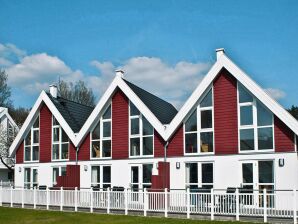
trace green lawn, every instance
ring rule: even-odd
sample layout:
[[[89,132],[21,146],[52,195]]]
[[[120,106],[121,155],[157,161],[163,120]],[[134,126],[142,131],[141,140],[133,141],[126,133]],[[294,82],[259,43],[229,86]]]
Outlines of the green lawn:
[[[52,211],[45,211],[28,209],[12,208],[0,207],[0,224],[51,224],[55,223],[60,224],[96,224],[94,223],[103,224],[143,224],[141,223],[148,224],[189,224],[187,223],[193,224],[197,223],[199,224],[228,223],[224,222],[198,221],[181,219],[163,218],[157,218],[132,216],[116,215],[95,214],[85,213],[66,212]]]

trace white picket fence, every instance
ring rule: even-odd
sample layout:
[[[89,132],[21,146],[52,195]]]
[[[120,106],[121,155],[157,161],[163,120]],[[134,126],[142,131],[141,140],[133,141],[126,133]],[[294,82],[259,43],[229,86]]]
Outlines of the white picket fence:
[[[145,216],[150,212],[160,213],[166,217],[170,214],[185,214],[188,219],[192,215],[210,215],[210,219],[214,220],[216,216],[234,216],[237,221],[242,217],[246,216],[253,217],[263,217],[264,222],[267,222],[268,218],[285,218],[292,219],[294,223],[297,223],[297,199],[296,190],[275,190],[271,192],[255,190],[249,193],[243,193],[236,189],[235,193],[227,193],[226,190],[216,190],[212,188],[210,192],[202,193],[196,193],[189,190],[169,190],[159,191],[145,190],[134,191],[130,189],[124,189],[124,191],[114,191],[110,189],[102,189],[98,190],[88,189],[76,189],[72,190],[62,189],[48,189],[44,190],[7,187],[0,187],[0,206],[5,205],[26,207],[31,206],[35,208],[43,206],[47,209],[54,207],[58,208],[62,211],[67,208],[72,208],[75,212],[82,208],[89,209],[91,213],[96,209],[104,209],[108,213],[116,210],[123,211],[126,215],[131,211],[136,211],[140,212]]]

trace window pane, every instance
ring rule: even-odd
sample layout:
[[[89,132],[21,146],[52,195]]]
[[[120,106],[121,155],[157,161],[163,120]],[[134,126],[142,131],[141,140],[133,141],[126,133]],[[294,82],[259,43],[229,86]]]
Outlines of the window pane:
[[[103,140],[103,147],[102,145],[103,149],[103,155],[101,156],[106,157],[111,157],[111,140]]]
[[[25,161],[31,161],[31,147],[29,146],[30,147],[25,147]]]
[[[132,179],[131,177],[132,183],[138,183],[139,181],[139,168],[135,166],[133,167],[131,167],[131,171]]]
[[[153,155],[153,137],[143,137],[143,155]]]
[[[33,171],[33,183],[37,183],[38,181],[38,170],[37,169],[33,169],[32,173]]]
[[[153,135],[153,128],[151,124],[149,123],[145,117],[142,117],[143,125],[143,135]]]
[[[253,102],[253,98],[251,94],[239,83],[238,84],[239,97],[239,101],[240,103],[249,102]]]
[[[100,183],[100,166],[92,166],[91,175],[91,181],[93,184],[97,184]]]
[[[33,133],[33,143],[39,143],[39,130],[34,130]]]
[[[53,126],[58,125],[59,125],[58,121],[54,118],[56,117],[53,117]]]
[[[240,130],[240,150],[243,151],[250,150],[254,150],[254,130],[252,129],[242,129],[244,130]]]
[[[136,115],[140,115],[140,112],[139,111],[131,101],[130,104],[130,116]]]
[[[103,137],[111,137],[111,122],[103,122]]]
[[[111,167],[109,166],[103,166],[103,183],[111,183]]]
[[[103,119],[110,119],[111,117],[111,106],[109,106],[106,110],[104,114],[103,115]]]
[[[63,129],[61,129],[62,133],[62,142],[68,142],[69,140],[68,141],[68,136],[67,135]]]
[[[135,119],[131,119],[131,133],[132,135],[141,133],[139,131],[139,118],[133,118]]]
[[[252,125],[253,123],[253,117],[252,106],[241,106],[240,109],[240,125]]]
[[[185,123],[185,132],[196,131],[197,131],[197,110],[195,110]]]
[[[243,163],[242,165],[242,169],[243,183],[253,183],[253,164],[251,163]]]
[[[67,143],[65,144],[61,144],[62,149],[61,149],[62,151],[61,154],[62,152],[61,159],[68,159],[68,145],[70,144]]]
[[[30,130],[25,139],[25,145],[31,145],[31,130]]]
[[[259,166],[259,183],[274,183],[274,174],[273,161],[260,161],[258,162]]]
[[[39,117],[37,117],[35,123],[33,124],[33,128],[39,128]]]
[[[209,90],[209,91],[202,101],[201,100],[200,107],[208,107],[212,106],[212,89]]]
[[[207,110],[205,111],[201,111],[201,127],[202,129],[207,128],[212,128],[212,110]]]
[[[262,104],[258,101],[257,104],[257,114],[258,126],[272,125],[273,117],[271,112]]]
[[[24,178],[25,182],[30,183],[31,181],[31,169],[29,168],[25,168],[25,173]]]
[[[39,146],[33,146],[33,160],[39,160]]]
[[[61,167],[61,176],[66,176],[67,169],[65,168],[67,167]]]
[[[143,167],[143,183],[151,183],[152,171],[153,165],[151,164],[144,164]]]
[[[57,167],[55,168],[53,168],[53,184],[56,185],[57,183],[57,178],[59,175],[59,168]]]
[[[189,183],[198,183],[198,164],[196,163],[191,163],[187,164],[189,165]]]
[[[100,139],[100,122],[98,122],[97,126],[95,128],[92,132],[92,138],[93,140],[98,139]]]
[[[59,128],[53,128],[53,140],[54,142],[58,142],[59,140]]]
[[[201,146],[201,152],[213,152],[213,132],[202,132],[201,134],[200,132]]]
[[[100,148],[100,141],[92,141],[92,158],[100,158],[101,154],[100,156],[101,153]]]
[[[131,156],[135,156],[140,155],[140,139],[138,138],[131,138],[130,141],[130,154]]]
[[[272,128],[258,128],[258,148],[261,149],[273,149],[273,132]]]
[[[202,183],[213,183],[213,164],[211,163],[205,163],[207,164],[202,164]]]
[[[53,159],[59,159],[59,144],[54,144],[52,145],[53,149]]]
[[[189,134],[185,134],[185,152],[188,153],[196,153],[197,151],[197,135],[196,133],[193,133]]]

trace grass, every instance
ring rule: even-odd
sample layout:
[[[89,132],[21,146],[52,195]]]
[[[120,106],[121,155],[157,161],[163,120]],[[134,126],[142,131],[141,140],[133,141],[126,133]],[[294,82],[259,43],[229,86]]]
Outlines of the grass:
[[[227,223],[229,222],[211,221],[202,221],[194,220],[176,219],[168,218],[150,217],[132,216],[116,215],[94,214],[86,213],[78,212],[80,213],[70,212],[48,211],[16,208],[0,207],[0,224],[65,224],[121,224],[174,224],[214,224],[218,223],[219,224]]]

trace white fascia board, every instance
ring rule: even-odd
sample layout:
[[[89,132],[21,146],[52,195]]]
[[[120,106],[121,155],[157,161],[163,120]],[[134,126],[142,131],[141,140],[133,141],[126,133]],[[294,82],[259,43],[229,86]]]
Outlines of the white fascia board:
[[[19,128],[13,119],[7,111],[6,115],[8,119],[12,124],[16,130],[19,130]]]
[[[54,116],[70,139],[74,144],[75,140],[75,136],[72,130],[68,124],[64,119],[53,103],[44,91],[43,90],[34,105],[26,119],[23,125],[18,133],[9,150],[10,154],[10,156],[14,156],[15,153],[17,149],[28,130],[32,126],[35,119],[42,105],[43,101],[47,107],[48,107],[52,114]]]

